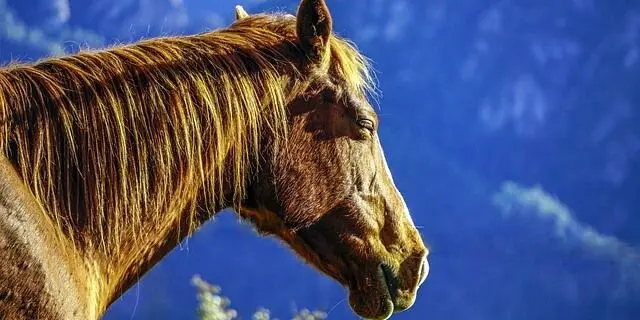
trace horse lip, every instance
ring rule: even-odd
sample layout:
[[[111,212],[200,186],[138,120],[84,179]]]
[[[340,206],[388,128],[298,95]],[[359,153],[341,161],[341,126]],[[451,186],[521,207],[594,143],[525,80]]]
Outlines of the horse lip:
[[[430,266],[428,260],[425,258],[420,268],[420,278],[418,285],[420,286],[424,283],[428,276],[430,270]]]

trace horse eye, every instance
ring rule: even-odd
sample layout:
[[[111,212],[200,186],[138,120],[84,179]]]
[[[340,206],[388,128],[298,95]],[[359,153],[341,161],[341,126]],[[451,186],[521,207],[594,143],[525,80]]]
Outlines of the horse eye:
[[[329,103],[336,104],[338,101],[337,93],[331,90],[324,90],[322,94],[324,100]]]
[[[357,122],[358,125],[364,129],[366,129],[372,132],[375,131],[374,124],[370,119],[359,119]]]

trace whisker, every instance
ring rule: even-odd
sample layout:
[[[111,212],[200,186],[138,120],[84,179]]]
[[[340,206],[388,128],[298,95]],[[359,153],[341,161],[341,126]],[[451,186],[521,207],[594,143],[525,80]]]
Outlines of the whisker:
[[[344,298],[339,301],[327,312],[327,316],[337,308],[340,304],[346,300],[346,298]]]

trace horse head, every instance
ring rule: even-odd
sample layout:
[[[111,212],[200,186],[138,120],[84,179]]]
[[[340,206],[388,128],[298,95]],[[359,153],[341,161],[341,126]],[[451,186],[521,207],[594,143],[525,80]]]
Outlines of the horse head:
[[[296,44],[301,53],[300,73],[308,85],[287,106],[290,127],[285,143],[264,157],[249,186],[247,197],[240,210],[240,215],[252,221],[260,233],[277,236],[307,262],[348,289],[350,306],[359,316],[372,319],[388,319],[393,313],[410,308],[415,301],[418,288],[426,278],[429,270],[427,259],[428,251],[412,219],[403,197],[396,187],[385,158],[377,132],[379,121],[365,91],[349,82],[349,70],[341,69],[336,60],[339,53],[338,42],[332,33],[332,18],[324,0],[302,0],[295,18]],[[240,21],[250,17],[242,8],[236,8],[236,16]]]

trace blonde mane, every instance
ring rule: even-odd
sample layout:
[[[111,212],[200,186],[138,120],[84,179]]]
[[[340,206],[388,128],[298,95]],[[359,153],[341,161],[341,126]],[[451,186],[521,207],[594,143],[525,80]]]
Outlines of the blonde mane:
[[[193,219],[198,211],[210,211],[219,206],[237,206],[244,196],[245,182],[262,151],[263,136],[270,136],[276,145],[286,140],[287,126],[287,104],[306,89],[310,83],[301,68],[302,54],[296,42],[294,17],[281,15],[256,15],[237,22],[229,28],[197,35],[152,39],[129,45],[46,60],[29,65],[13,65],[0,70],[0,147],[17,169],[26,185],[66,236],[79,246],[117,256],[124,250],[138,249],[121,247],[123,243],[134,243],[141,238],[168,232],[180,215],[187,214]],[[364,93],[373,88],[367,61],[351,44],[334,35],[330,42],[331,70],[353,89]],[[234,193],[225,195],[223,189],[230,184]],[[143,215],[154,223],[141,224]]]

